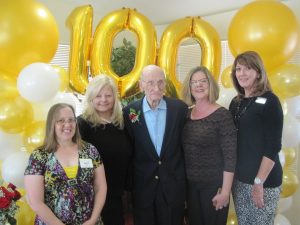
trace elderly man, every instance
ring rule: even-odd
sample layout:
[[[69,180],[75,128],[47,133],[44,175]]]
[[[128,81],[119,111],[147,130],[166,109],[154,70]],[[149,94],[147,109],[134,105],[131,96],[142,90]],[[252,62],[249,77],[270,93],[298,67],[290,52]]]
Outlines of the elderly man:
[[[127,106],[124,110],[124,116],[125,124],[134,145],[133,174],[133,192],[134,214],[134,225],[182,225],[183,221],[183,215],[186,187],[184,164],[181,142],[181,134],[187,112],[187,106],[181,100],[165,97],[164,94],[166,84],[165,75],[162,69],[155,65],[149,65],[143,69],[140,81],[140,89],[144,92],[145,97]]]

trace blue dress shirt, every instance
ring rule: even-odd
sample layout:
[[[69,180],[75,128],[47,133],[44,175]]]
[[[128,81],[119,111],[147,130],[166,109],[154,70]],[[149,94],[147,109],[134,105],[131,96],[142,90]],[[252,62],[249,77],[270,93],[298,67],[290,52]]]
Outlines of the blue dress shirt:
[[[166,114],[167,110],[166,101],[163,99],[160,100],[159,104],[155,110],[151,109],[147,101],[146,97],[144,97],[143,102],[143,111],[146,123],[150,137],[158,155],[159,157],[160,155],[165,131],[166,119]]]

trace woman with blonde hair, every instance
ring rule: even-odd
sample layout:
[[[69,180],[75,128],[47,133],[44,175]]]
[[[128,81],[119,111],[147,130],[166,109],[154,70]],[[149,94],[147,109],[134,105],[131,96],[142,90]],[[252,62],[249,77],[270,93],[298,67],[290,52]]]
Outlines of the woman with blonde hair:
[[[182,134],[182,139],[188,184],[187,195],[188,221],[190,225],[226,225],[229,206],[229,201],[232,183],[234,174],[236,157],[236,132],[230,112],[226,109],[216,103],[219,95],[219,87],[206,67],[202,66],[193,68],[187,75],[183,84],[183,91],[182,95],[184,100],[190,107],[185,125]]]
[[[114,80],[110,77],[106,75],[98,75],[91,80],[86,90],[84,104],[84,111],[78,118],[79,129],[83,139],[84,140],[91,143],[96,146],[103,160],[107,182],[108,191],[105,204],[101,214],[104,225],[124,225],[124,219],[122,201],[122,196],[124,191],[127,187],[127,183],[130,172],[130,161],[132,153],[132,149],[126,132],[124,129],[124,125],[121,104],[118,95],[117,89]]]
[[[81,140],[75,116],[74,110],[72,106],[64,103],[60,103],[52,106],[49,110],[46,125],[46,134],[43,146],[39,147],[31,154],[28,165],[25,171],[25,176],[24,181],[28,202],[31,207],[36,213],[35,225],[41,225],[51,224],[62,225],[101,225],[100,214],[104,204],[107,189],[103,164],[97,149],[92,145]]]

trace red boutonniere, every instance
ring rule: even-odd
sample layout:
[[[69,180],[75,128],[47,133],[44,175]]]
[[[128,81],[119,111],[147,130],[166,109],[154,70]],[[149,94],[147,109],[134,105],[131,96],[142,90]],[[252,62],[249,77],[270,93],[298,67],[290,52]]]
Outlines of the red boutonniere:
[[[137,113],[135,109],[131,108],[130,107],[129,119],[130,119],[132,123],[139,122],[139,118],[141,113],[140,111],[140,109]]]

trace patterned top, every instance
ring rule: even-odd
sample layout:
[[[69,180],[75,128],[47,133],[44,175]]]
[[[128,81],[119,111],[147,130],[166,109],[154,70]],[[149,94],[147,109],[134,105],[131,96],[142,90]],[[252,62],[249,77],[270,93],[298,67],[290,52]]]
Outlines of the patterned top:
[[[25,175],[40,175],[44,176],[44,183],[45,187],[44,192],[44,202],[63,223],[67,225],[78,225],[89,219],[92,213],[94,200],[94,190],[93,186],[94,178],[94,170],[102,164],[102,160],[96,148],[90,144],[86,144],[84,148],[79,151],[79,159],[92,159],[93,168],[83,168],[79,166],[76,178],[72,179],[68,179],[66,174],[62,166],[56,158],[54,153],[50,153],[40,149],[33,151],[29,159],[29,163],[25,171]],[[35,220],[35,225],[47,225],[37,216]]]
[[[231,114],[227,109],[221,107],[205,118],[194,120],[188,118],[183,130],[183,145],[185,157],[186,169],[188,180],[204,184],[217,183],[222,185],[223,175],[223,171],[234,172],[236,160],[236,147],[237,143],[236,136],[236,131]],[[188,113],[190,118],[191,109]]]

